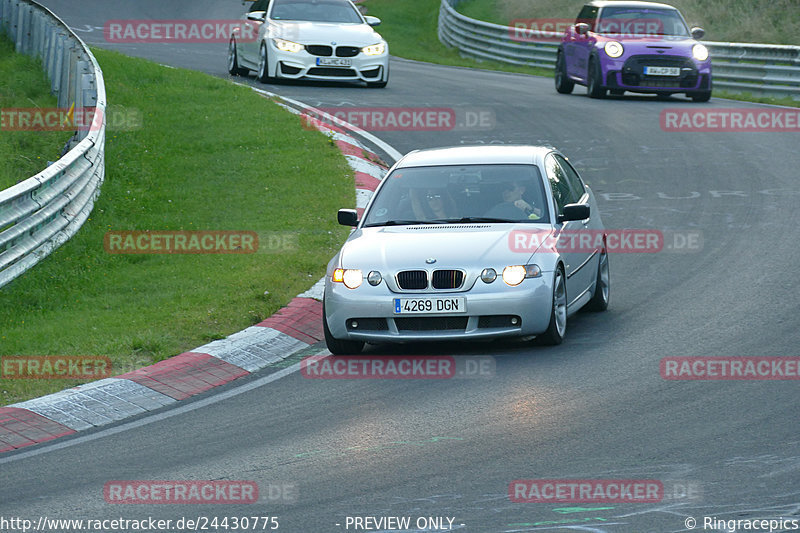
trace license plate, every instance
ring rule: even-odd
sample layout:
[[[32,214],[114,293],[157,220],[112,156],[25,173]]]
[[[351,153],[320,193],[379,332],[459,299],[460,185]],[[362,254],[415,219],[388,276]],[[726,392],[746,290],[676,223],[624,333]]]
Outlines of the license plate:
[[[669,67],[649,66],[645,66],[644,69],[644,75],[661,76],[680,76],[680,68],[676,67]]]
[[[319,66],[349,67],[352,65],[352,59],[346,58],[317,58],[315,63]]]
[[[454,298],[398,298],[394,299],[394,314],[429,314],[466,313],[466,302],[464,297],[456,297]]]

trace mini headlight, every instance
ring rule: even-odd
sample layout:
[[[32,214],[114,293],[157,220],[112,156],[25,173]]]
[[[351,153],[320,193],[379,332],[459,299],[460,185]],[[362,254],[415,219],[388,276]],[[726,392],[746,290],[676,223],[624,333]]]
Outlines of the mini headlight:
[[[343,278],[343,282],[346,287],[350,289],[356,289],[362,284],[363,278],[361,270],[355,269],[348,269],[344,271]]]
[[[514,265],[505,267],[502,274],[503,281],[510,286],[516,286],[520,284],[524,279],[526,275],[526,270],[524,266],[520,265]]]
[[[496,271],[492,268],[485,268],[481,273],[480,277],[483,282],[487,283],[491,283],[495,281],[497,277]]]
[[[278,38],[272,38],[275,45],[279,50],[287,52],[292,52],[294,53],[299,52],[304,49],[304,45],[300,44],[290,41]]]
[[[623,55],[624,50],[623,46],[618,42],[614,41],[610,41],[605,44],[605,51],[608,56],[612,58],[617,58]]]
[[[526,274],[525,278],[535,278],[541,276],[541,270],[539,266],[535,264],[529,264],[525,266]]]
[[[382,42],[376,44],[365,47],[362,48],[362,52],[366,55],[380,55],[384,53],[386,48],[386,44]]]
[[[708,59],[709,55],[708,48],[701,44],[695,44],[692,50],[693,56],[696,60],[700,61],[704,61]]]
[[[376,286],[380,284],[382,280],[382,276],[380,272],[378,271],[371,271],[368,275],[367,279],[370,285],[375,286]]]

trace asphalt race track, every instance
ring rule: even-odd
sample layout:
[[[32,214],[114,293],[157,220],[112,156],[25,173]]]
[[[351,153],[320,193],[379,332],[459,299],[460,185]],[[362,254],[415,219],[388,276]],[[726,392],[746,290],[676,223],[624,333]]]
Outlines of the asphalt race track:
[[[694,104],[681,96],[664,101],[635,95],[591,101],[580,86],[569,96],[556,94],[551,79],[392,60],[390,85],[384,90],[310,83],[259,84],[252,76],[246,82],[318,107],[455,108],[461,125],[449,131],[373,131],[402,153],[418,148],[479,143],[547,143],[562,149],[594,189],[607,227],[700,233],[699,249],[676,249],[681,243],[668,241],[662,253],[611,255],[611,307],[603,314],[578,313],[569,320],[566,343],[550,349],[519,342],[399,347],[396,354],[494,355],[497,373],[472,379],[432,380],[308,380],[297,372],[244,391],[240,380],[164,412],[0,457],[0,516],[100,518],[278,516],[281,531],[307,533],[345,532],[347,516],[452,517],[454,529],[472,532],[556,531],[639,532],[686,531],[686,517],[729,519],[800,517],[800,442],[797,381],[668,381],[661,378],[658,362],[667,356],[800,356],[800,288],[797,284],[800,183],[797,133],[681,133],[661,131],[659,116],[663,108],[751,108],[757,105],[714,99],[708,104]],[[101,31],[106,19],[238,19],[243,9],[238,1],[45,0],[87,43],[226,78],[226,44],[108,44]],[[104,502],[103,485],[112,480],[254,480],[265,495],[265,486],[287,484],[297,488],[294,497],[248,505],[115,505]],[[575,504],[570,507],[509,501],[508,486],[515,479],[659,479],[665,484],[661,503]],[[477,113],[491,118],[478,128],[464,122]],[[245,379],[253,384],[269,372]]]

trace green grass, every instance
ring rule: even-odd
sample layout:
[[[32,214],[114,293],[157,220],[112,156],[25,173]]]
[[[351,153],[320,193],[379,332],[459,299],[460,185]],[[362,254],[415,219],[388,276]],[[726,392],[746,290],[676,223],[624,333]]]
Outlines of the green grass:
[[[60,157],[60,151],[72,134],[67,132],[11,131],[0,125],[0,191],[36,174],[46,168],[48,160],[55,161]],[[14,44],[0,31],[0,110],[12,108],[53,108],[57,106],[57,99],[50,94],[50,84],[42,68],[41,62],[24,55],[15,53]]]
[[[163,67],[108,51],[93,50],[104,71],[108,100],[120,109],[141,114],[143,127],[129,131],[108,131],[106,149],[106,180],[92,216],[78,234],[50,257],[0,291],[0,355],[86,355],[111,357],[115,374],[164,359],[225,336],[265,319],[324,275],[325,266],[346,236],[347,229],[336,224],[336,209],[355,205],[353,174],[337,147],[322,134],[302,127],[299,119],[247,88],[199,73]],[[118,255],[104,252],[103,237],[108,230],[233,230],[258,232],[263,246],[258,253],[246,255]],[[76,385],[73,381],[4,379],[0,381],[0,406]],[[287,236],[286,245],[269,248],[269,236]]]
[[[538,75],[550,75],[550,71],[546,69],[510,65],[494,61],[483,61],[461,56],[459,52],[442,44],[439,40],[437,31],[440,0],[367,0],[365,4],[369,14],[381,18],[383,22],[378,30],[389,44],[391,55],[415,60],[450,65]]]
[[[800,44],[800,11],[796,0],[669,0],[665,2],[680,9],[690,25],[703,27],[707,32],[705,41],[747,42],[796,45]],[[479,0],[463,0],[458,7],[458,11],[470,17],[505,25],[515,18],[559,18],[574,19],[585,1],[580,0]]]

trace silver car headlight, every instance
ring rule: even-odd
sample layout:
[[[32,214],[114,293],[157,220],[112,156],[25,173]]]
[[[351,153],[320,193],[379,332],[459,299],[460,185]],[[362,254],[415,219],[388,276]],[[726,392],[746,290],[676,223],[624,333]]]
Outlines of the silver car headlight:
[[[333,271],[332,280],[334,282],[340,282],[350,289],[356,289],[363,283],[363,276],[361,270],[357,269],[344,269],[338,268]]]
[[[384,53],[386,49],[386,44],[383,42],[365,47],[363,47],[361,51],[366,55],[380,55]]]
[[[618,58],[623,55],[624,51],[622,44],[616,41],[610,41],[606,43],[604,48],[607,55],[612,58]]]
[[[510,286],[518,286],[525,278],[536,278],[541,276],[541,270],[539,266],[535,264],[529,264],[527,265],[514,265],[505,267],[502,274],[503,281]]]
[[[698,43],[693,46],[692,53],[694,58],[699,61],[706,61],[709,56],[709,52],[707,48],[703,45]]]
[[[304,45],[300,44],[290,41],[278,38],[272,38],[273,42],[278,49],[285,52],[289,52],[296,53],[301,51],[304,49]]]

